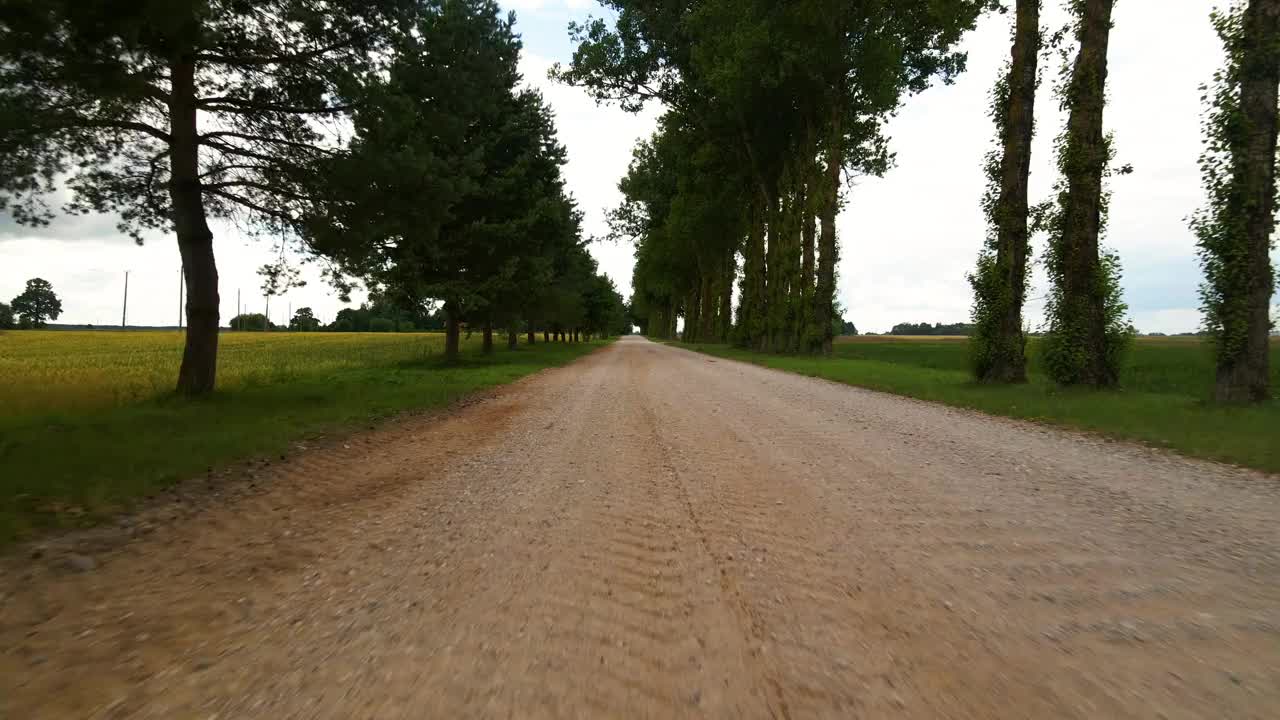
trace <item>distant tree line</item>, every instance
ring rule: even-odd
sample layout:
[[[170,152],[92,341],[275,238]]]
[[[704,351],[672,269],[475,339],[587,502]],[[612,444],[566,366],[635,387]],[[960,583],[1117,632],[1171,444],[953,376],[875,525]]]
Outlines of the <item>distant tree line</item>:
[[[971,336],[974,331],[974,325],[966,323],[953,323],[949,324],[939,323],[934,324],[926,323],[900,323],[893,326],[888,334],[904,336]]]
[[[521,46],[513,21],[493,0],[261,0],[242,2],[179,0],[158,3],[51,1],[0,3],[0,208],[22,224],[42,225],[54,217],[46,199],[65,188],[71,192],[67,211],[112,213],[139,243],[147,232],[170,232],[178,241],[187,292],[187,334],[176,388],[187,396],[208,393],[215,387],[220,304],[211,219],[225,219],[323,261],[326,275],[345,299],[358,281],[403,314],[370,316],[369,327],[417,321],[424,308],[438,306],[443,310],[447,358],[456,359],[462,325],[483,332],[485,351],[492,352],[494,330],[505,330],[512,348],[519,334],[567,339],[617,333],[625,323],[624,302],[586,250],[579,212],[561,177],[565,158],[549,108],[537,93],[523,88],[517,68]],[[279,262],[263,269],[268,298],[296,286],[297,274]],[[363,323],[358,309],[344,318],[354,327]]]

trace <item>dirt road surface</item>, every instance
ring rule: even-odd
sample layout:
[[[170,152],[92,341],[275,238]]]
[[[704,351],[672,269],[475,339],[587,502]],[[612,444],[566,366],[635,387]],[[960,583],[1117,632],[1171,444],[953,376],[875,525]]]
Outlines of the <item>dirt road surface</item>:
[[[702,356],[630,338],[565,368],[540,373],[440,417],[410,418],[342,440],[313,444],[282,460],[218,482],[226,493],[174,519],[127,519],[122,542],[80,541],[76,557],[53,545],[37,560],[26,551],[3,562],[0,580],[0,718],[33,718],[1276,718],[1280,713],[1280,485],[1276,478]]]

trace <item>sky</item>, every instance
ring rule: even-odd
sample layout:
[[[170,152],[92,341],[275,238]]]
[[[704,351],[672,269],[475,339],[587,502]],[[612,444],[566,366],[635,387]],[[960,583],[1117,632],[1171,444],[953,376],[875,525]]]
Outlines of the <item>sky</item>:
[[[978,203],[983,191],[982,158],[992,145],[993,127],[987,115],[988,93],[1009,53],[1010,15],[990,15],[961,44],[969,56],[968,71],[952,85],[935,87],[907,100],[888,126],[897,165],[883,178],[857,178],[837,225],[840,239],[839,294],[846,315],[861,331],[883,332],[898,322],[960,322],[969,318],[970,290],[964,276],[972,267],[986,230]],[[1115,133],[1118,164],[1133,164],[1135,173],[1114,179],[1110,229],[1105,241],[1123,259],[1123,289],[1134,323],[1143,332],[1195,331],[1200,322],[1197,291],[1201,276],[1186,218],[1204,201],[1196,162],[1201,148],[1199,88],[1222,62],[1222,52],[1207,18],[1216,0],[1124,0],[1117,4],[1111,46],[1107,128]],[[129,325],[174,325],[178,319],[179,254],[172,236],[152,235],[141,247],[115,230],[115,218],[100,216],[64,217],[39,230],[21,227],[0,214],[0,301],[16,296],[30,276],[48,279],[63,301],[65,323],[119,324],[126,269],[129,273]],[[521,67],[527,83],[540,89],[556,113],[559,136],[568,149],[567,184],[586,216],[585,232],[594,237],[606,234],[605,213],[621,200],[616,185],[626,170],[634,143],[654,131],[660,107],[635,115],[597,104],[579,90],[554,84],[545,77],[549,66],[572,56],[567,23],[603,13],[591,0],[503,0],[514,13],[525,44]],[[256,269],[274,258],[271,244],[247,239],[233,227],[217,224],[215,230],[224,323],[237,312],[237,293],[247,311],[262,312],[264,304]],[[1033,201],[1047,198],[1055,178],[1050,144],[1066,121],[1051,93],[1059,60],[1051,59],[1038,102],[1031,191]],[[344,306],[312,266],[303,266],[308,285],[271,302],[272,320],[283,323],[289,310],[308,305],[326,322]],[[591,251],[622,292],[629,296],[633,247],[604,241],[592,244]],[[1043,273],[1036,269],[1026,315],[1034,328],[1042,322]],[[1057,28],[1066,21],[1061,0],[1045,0],[1044,24]],[[1034,253],[1043,252],[1043,238],[1034,239]]]

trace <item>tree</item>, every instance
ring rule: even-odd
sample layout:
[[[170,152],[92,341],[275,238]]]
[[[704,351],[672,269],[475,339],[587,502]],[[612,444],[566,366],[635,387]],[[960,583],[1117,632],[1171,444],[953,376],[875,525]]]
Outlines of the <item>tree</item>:
[[[20,318],[24,327],[43,328],[48,320],[56,320],[62,312],[62,305],[49,282],[40,278],[34,278],[27,281],[25,290],[11,301],[12,312]]]
[[[300,270],[288,263],[285,249],[282,243],[280,250],[279,257],[275,263],[265,264],[259,268],[258,273],[263,279],[262,289],[265,297],[265,312],[269,318],[269,304],[272,297],[278,295],[283,295],[292,289],[306,286],[306,281],[300,279]],[[267,329],[273,326],[268,322]]]
[[[400,0],[172,0],[164,3],[127,0],[12,0],[0,6],[0,209],[9,209],[18,222],[41,225],[52,217],[43,197],[64,184],[73,192],[70,210],[118,213],[121,228],[140,242],[145,231],[172,230],[177,238],[188,290],[186,343],[177,384],[179,392],[193,396],[213,391],[215,382],[218,329],[218,281],[209,218],[228,218],[278,230],[290,227],[310,201],[315,163],[341,150],[325,127],[345,115],[367,75],[378,70],[378,58],[397,11],[414,5]]]
[[[1039,18],[1041,0],[1017,0],[1012,55],[1006,76],[999,80],[993,93],[991,114],[997,125],[1000,152],[990,152],[985,163],[990,186],[982,199],[989,226],[988,238],[974,273],[968,277],[974,290],[973,318],[976,329],[970,344],[975,377],[982,382],[1019,383],[1027,380],[1022,311],[1028,282],[1029,230],[1028,188],[1032,142],[1034,135],[1034,101],[1039,82],[1038,61],[1042,40]]]
[[[1071,8],[1076,17],[1077,56],[1060,92],[1064,108],[1070,110],[1067,126],[1058,143],[1058,165],[1063,177],[1058,186],[1058,204],[1048,221],[1051,236],[1045,265],[1052,285],[1046,307],[1049,328],[1044,343],[1046,374],[1062,385],[1114,386],[1118,381],[1122,357],[1132,334],[1119,288],[1119,257],[1100,248],[1100,236],[1105,228],[1109,195],[1104,189],[1104,179],[1112,173],[1109,165],[1114,158],[1111,137],[1103,133],[1108,48],[1114,0],[1072,0]]]
[[[294,315],[289,324],[289,329],[294,331],[311,332],[318,331],[321,325],[320,321],[315,317],[313,310],[309,307],[302,307],[295,311]]]
[[[264,331],[269,329],[269,323],[265,314],[259,313],[247,313],[234,316],[230,321],[229,326],[231,329],[244,331]]]
[[[14,314],[10,305],[0,302],[0,330],[12,329],[14,326]]]
[[[1258,402],[1270,398],[1270,333],[1273,326],[1268,314],[1276,280],[1270,257],[1275,225],[1276,195],[1277,106],[1280,83],[1280,0],[1252,0],[1212,14],[1212,21],[1227,51],[1227,65],[1215,75],[1212,90],[1204,89],[1211,106],[1203,124],[1207,147],[1199,160],[1209,206],[1191,218],[1206,279],[1201,291],[1206,327],[1212,336],[1217,362],[1214,397],[1221,402]]]
[[[514,17],[502,18],[497,4],[489,0],[462,0],[429,7],[416,21],[413,31],[396,38],[386,78],[367,89],[368,102],[354,116],[355,132],[350,155],[332,160],[328,172],[327,200],[307,219],[305,236],[309,251],[332,260],[345,272],[417,305],[439,299],[446,316],[446,358],[458,358],[461,322],[478,303],[477,287],[483,279],[476,266],[477,255],[494,249],[482,242],[487,231],[483,214],[490,209],[479,180],[503,152],[499,140],[517,101],[519,41],[513,30]]]
[[[946,82],[964,68],[965,56],[951,49],[988,4],[988,0],[907,0],[861,3],[827,0],[781,3],[770,0],[708,0],[696,3],[658,3],[651,0],[609,0],[618,17],[611,25],[600,19],[570,28],[577,45],[571,66],[554,70],[559,80],[585,88],[600,101],[616,101],[631,112],[656,99],[668,108],[673,121],[665,122],[661,135],[685,135],[668,141],[700,152],[709,147],[726,158],[704,184],[718,184],[739,194],[730,205],[743,257],[736,342],[755,349],[831,352],[838,244],[835,223],[847,174],[881,174],[892,164],[882,127],[906,95],[924,90],[935,80]],[[682,236],[688,219],[706,219],[709,193],[692,191],[708,173],[687,171],[675,162],[664,192],[653,191],[650,183],[628,199],[652,204],[645,216],[647,239],[638,244],[634,308],[649,335],[670,336],[683,314],[687,334],[704,332],[706,318],[728,318],[722,299],[733,295],[714,283],[715,274],[735,276],[737,263],[707,263],[722,238],[710,235],[708,243]],[[666,211],[660,209],[663,194],[672,199]],[[712,295],[721,301],[716,313],[708,301]],[[685,151],[676,159],[697,157]]]

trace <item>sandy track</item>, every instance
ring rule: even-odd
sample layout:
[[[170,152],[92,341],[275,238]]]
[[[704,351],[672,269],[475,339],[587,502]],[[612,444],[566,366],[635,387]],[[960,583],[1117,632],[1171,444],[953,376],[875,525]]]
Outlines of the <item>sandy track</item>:
[[[95,555],[95,570],[67,571],[55,551],[39,560],[11,556],[0,569],[0,718],[914,717],[1270,718],[1280,709],[1280,487],[1275,478],[813,380],[629,339],[569,367],[538,374],[441,418],[410,419],[342,441],[306,449],[257,473],[257,487]]]

